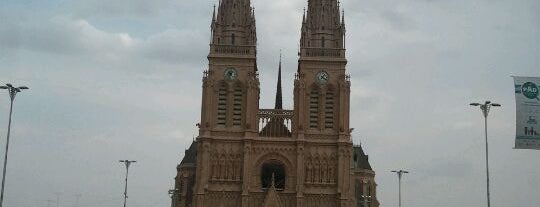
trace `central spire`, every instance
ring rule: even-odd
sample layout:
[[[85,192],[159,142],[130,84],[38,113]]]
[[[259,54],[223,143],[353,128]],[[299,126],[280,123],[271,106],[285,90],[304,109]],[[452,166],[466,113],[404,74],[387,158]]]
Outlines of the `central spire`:
[[[282,64],[281,57],[281,49],[280,51],[280,58],[279,63],[278,76],[277,85],[276,96],[275,105],[275,109],[283,109],[282,104],[282,94],[281,77],[281,68]]]

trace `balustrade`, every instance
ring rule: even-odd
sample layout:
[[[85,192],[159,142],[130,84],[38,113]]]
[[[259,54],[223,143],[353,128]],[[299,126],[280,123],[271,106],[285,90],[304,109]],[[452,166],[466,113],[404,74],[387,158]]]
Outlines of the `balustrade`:
[[[225,54],[244,55],[255,55],[255,50],[256,52],[255,46],[249,46],[231,45],[211,45],[211,53],[216,54]]]
[[[301,50],[301,55],[305,57],[333,57],[331,58],[339,57],[344,58],[345,56],[345,49],[324,48],[304,48],[302,49]]]
[[[258,116],[259,136],[264,137],[291,137],[291,130],[293,125],[292,121],[293,117],[293,110],[269,109],[260,109],[258,115]]]

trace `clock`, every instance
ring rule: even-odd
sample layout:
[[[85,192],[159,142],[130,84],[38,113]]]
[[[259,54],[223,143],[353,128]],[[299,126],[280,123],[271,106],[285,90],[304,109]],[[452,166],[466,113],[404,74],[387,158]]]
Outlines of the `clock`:
[[[325,71],[322,71],[316,74],[316,81],[320,84],[326,84],[328,82],[329,78],[329,74]]]
[[[235,69],[231,67],[232,68],[227,68],[224,73],[224,78],[227,80],[234,80],[236,79],[238,75],[236,70]]]

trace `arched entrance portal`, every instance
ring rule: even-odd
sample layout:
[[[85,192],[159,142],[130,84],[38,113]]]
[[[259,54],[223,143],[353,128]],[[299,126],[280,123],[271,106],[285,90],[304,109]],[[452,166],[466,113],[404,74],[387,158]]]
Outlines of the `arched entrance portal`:
[[[265,189],[269,189],[272,183],[272,176],[274,177],[275,187],[278,190],[283,190],[285,187],[286,176],[285,169],[285,165],[279,161],[277,160],[269,160],[262,165],[261,174],[261,180],[262,188]]]

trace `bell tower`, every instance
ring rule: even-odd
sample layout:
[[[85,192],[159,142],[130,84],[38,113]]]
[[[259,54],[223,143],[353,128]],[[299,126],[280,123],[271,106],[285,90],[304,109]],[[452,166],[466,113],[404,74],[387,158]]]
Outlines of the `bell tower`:
[[[217,15],[215,6],[211,24],[211,36],[210,49],[208,57],[210,67],[204,72],[202,106],[200,129],[201,135],[209,136],[219,134],[229,137],[243,137],[246,132],[256,133],[256,114],[258,110],[259,84],[257,75],[256,54],[256,45],[257,41],[254,12],[249,0],[220,0]]]
[[[300,146],[304,147],[305,155],[299,160],[300,176],[303,181],[298,187],[305,192],[321,192],[326,190],[318,184],[335,185],[335,192],[325,192],[325,196],[335,198],[338,207],[349,206],[351,201],[350,170],[350,162],[352,155],[352,145],[349,124],[349,109],[350,81],[346,71],[347,60],[345,56],[345,24],[344,17],[340,11],[340,3],[336,0],[309,0],[307,9],[304,13],[302,22],[298,65],[298,69],[294,83],[294,123],[293,132]],[[311,195],[306,193],[306,206],[316,205],[309,200]],[[322,172],[321,169],[329,169]]]
[[[224,206],[240,206],[246,202],[247,182],[241,182],[249,177],[247,168],[243,167],[244,163],[248,161],[242,150],[244,146],[244,142],[258,135],[257,120],[257,115],[259,108],[259,92],[260,92],[256,58],[257,54],[257,43],[254,10],[251,6],[250,0],[220,0],[216,11],[215,5],[211,23],[211,33],[208,70],[204,71],[203,80],[201,115],[197,140],[196,179],[193,189],[193,206],[220,206],[216,203],[222,202],[226,194],[229,199]]]
[[[345,57],[345,27],[344,16],[340,16],[339,2],[335,0],[309,0],[308,9],[304,14],[302,24],[298,65],[298,70],[295,78],[294,101],[295,119],[296,123],[295,130],[299,135],[312,134],[325,135],[327,140],[346,141],[349,137],[349,105],[350,83],[345,68],[347,61]]]

